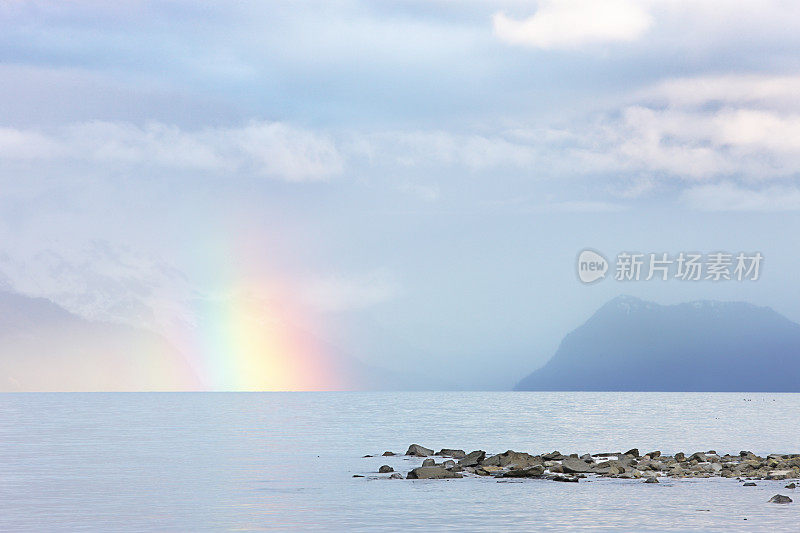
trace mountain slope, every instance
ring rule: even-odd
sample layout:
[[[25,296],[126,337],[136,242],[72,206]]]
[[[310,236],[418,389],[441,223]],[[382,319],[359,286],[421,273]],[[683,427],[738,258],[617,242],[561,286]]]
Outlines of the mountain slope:
[[[0,292],[0,391],[79,391],[194,390],[199,387],[199,382],[193,370],[181,354],[162,337],[152,332],[123,325],[91,321],[70,313],[51,301],[43,298],[33,298],[9,292]]]
[[[552,358],[542,367],[520,381],[515,390],[610,390],[633,391],[800,391],[800,326],[771,309],[740,302],[698,302],[664,306],[623,295],[604,305],[584,324],[567,335]]]

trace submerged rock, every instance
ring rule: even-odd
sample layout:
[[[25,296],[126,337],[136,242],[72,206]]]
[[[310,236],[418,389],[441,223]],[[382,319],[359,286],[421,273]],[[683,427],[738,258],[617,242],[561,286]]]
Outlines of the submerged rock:
[[[659,483],[659,480],[655,477],[649,477],[645,479],[644,483],[652,484],[653,483]]]
[[[784,495],[777,494],[770,498],[769,503],[785,504],[792,503],[793,500],[789,497]]]
[[[785,488],[790,489],[794,489],[796,488],[796,484],[793,482],[786,485]]]
[[[562,482],[572,482],[576,483],[580,481],[578,477],[571,477],[559,475],[557,475],[552,478],[553,481]]]
[[[391,466],[387,465],[382,465],[381,467],[380,465],[378,472],[381,473],[389,473],[394,472],[394,470]]]
[[[414,469],[409,472],[406,479],[437,479],[460,478],[464,477],[460,473],[452,472],[440,466],[423,466]]]
[[[389,479],[403,479],[403,478],[402,474],[398,472],[393,472],[389,477]]]
[[[746,482],[742,485],[746,487],[754,486],[757,486],[757,484],[753,482]]]
[[[385,451],[382,455],[383,456],[393,456],[395,455],[394,452],[389,451]]]
[[[405,455],[410,456],[428,457],[434,454],[434,450],[426,448],[417,444],[413,444],[409,446],[409,447]]]
[[[514,469],[501,473],[500,477],[507,478],[539,477],[541,477],[544,473],[544,467],[541,465],[536,465],[528,468]]]

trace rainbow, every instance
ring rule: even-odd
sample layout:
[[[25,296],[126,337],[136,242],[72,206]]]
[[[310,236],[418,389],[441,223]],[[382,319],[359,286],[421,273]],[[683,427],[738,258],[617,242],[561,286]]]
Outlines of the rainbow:
[[[216,260],[199,262],[207,273],[209,264],[216,266],[212,280],[197,279],[199,286],[213,286],[212,290],[197,296],[189,317],[191,325],[182,335],[181,350],[188,355],[190,365],[200,381],[199,389],[217,391],[281,391],[348,390],[354,385],[331,349],[308,330],[310,320],[294,296],[281,287],[288,284],[264,282],[266,268],[256,266],[263,262],[242,254],[222,254],[215,250],[209,255]],[[252,272],[232,272],[244,269],[245,264]]]

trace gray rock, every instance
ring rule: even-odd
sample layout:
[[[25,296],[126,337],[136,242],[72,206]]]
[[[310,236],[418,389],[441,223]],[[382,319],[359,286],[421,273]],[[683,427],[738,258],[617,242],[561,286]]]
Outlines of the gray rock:
[[[683,452],[679,452],[674,455],[674,459],[679,462],[681,462],[685,461],[685,455]]]
[[[644,483],[651,483],[649,484],[655,483],[659,483],[659,480],[655,477],[649,477],[645,479]]]
[[[435,460],[431,458],[428,458],[423,460],[422,465],[424,467],[436,466]]]
[[[541,477],[544,473],[544,467],[541,465],[536,465],[528,468],[514,469],[501,473],[499,477],[508,478],[536,477]]]
[[[757,484],[753,482],[746,482],[742,485],[746,487],[754,486],[757,486]]]
[[[456,465],[455,461],[451,460],[446,460],[440,465],[443,467],[447,469],[451,469],[456,466]]]
[[[385,451],[382,455],[383,456],[394,456],[395,454],[393,452],[389,451]]]
[[[790,489],[794,489],[796,488],[796,484],[793,482],[786,485],[785,488]]]
[[[562,482],[572,482],[576,483],[580,481],[578,477],[573,477],[557,475],[552,478],[553,481]]]
[[[564,457],[561,453],[557,451],[553,451],[553,452],[542,455],[542,459],[545,460],[559,460],[564,459]]]
[[[460,478],[464,477],[460,473],[452,472],[445,469],[440,466],[424,466],[413,469],[409,472],[406,479],[437,479]]]
[[[387,465],[382,465],[381,467],[380,465],[378,472],[381,473],[389,473],[394,472],[394,470],[391,466]]]
[[[484,459],[486,455],[485,451],[479,450],[468,453],[464,458],[459,460],[459,463],[462,467],[475,466],[479,465]]]
[[[586,473],[593,472],[593,464],[588,463],[584,460],[576,458],[566,458],[562,463],[562,469],[564,473]]]
[[[398,472],[393,472],[389,477],[389,479],[403,479],[403,478],[402,474]]]
[[[405,455],[410,456],[428,457],[434,454],[434,450],[426,448],[417,444],[413,444],[409,446],[409,447]]]
[[[639,457],[640,455],[638,448],[634,448],[629,450],[623,455],[629,455],[635,457]]]
[[[653,459],[657,458],[661,456],[661,451],[655,450],[657,451],[648,452],[646,455]]]
[[[543,463],[541,457],[531,455],[524,452],[516,452],[512,450],[507,450],[506,452],[484,459],[480,464],[487,466],[496,466],[512,468],[525,468]]]
[[[769,503],[785,504],[792,503],[793,500],[789,497],[784,495],[777,494],[770,498]]]
[[[453,449],[442,449],[436,454],[443,457],[451,457],[455,459],[460,459],[465,457],[466,455],[463,450]]]

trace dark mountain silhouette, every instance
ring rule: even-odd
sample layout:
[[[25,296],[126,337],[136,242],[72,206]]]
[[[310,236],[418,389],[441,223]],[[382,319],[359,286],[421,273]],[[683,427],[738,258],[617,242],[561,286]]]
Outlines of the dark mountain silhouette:
[[[704,301],[665,306],[622,295],[605,304],[584,324],[567,335],[552,358],[542,367],[520,381],[515,390],[660,391],[719,391],[800,392],[800,326],[767,307],[758,307],[747,303]]]

